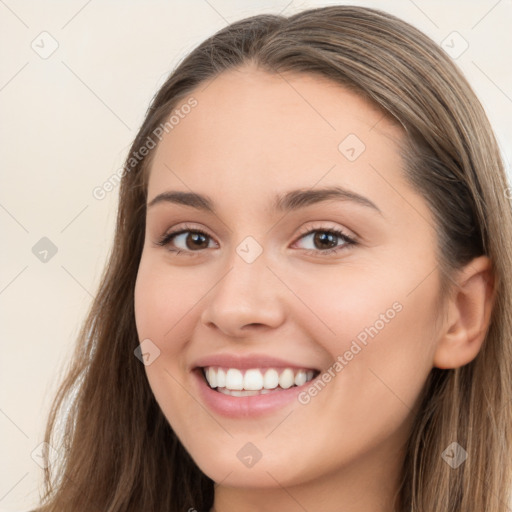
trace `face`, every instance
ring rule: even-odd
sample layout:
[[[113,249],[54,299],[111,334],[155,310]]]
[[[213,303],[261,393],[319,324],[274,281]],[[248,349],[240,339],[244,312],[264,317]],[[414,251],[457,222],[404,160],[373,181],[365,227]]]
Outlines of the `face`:
[[[406,183],[397,146],[404,132],[366,101],[324,78],[302,75],[272,75],[250,67],[226,72],[191,94],[198,104],[181,116],[157,146],[149,175],[146,236],[135,289],[135,309],[138,334],[147,350],[146,373],[154,395],[174,431],[203,472],[215,481],[238,487],[273,487],[331,480],[348,471],[393,474],[413,420],[415,404],[433,364],[436,337],[435,318],[439,288],[434,222],[424,199]]]

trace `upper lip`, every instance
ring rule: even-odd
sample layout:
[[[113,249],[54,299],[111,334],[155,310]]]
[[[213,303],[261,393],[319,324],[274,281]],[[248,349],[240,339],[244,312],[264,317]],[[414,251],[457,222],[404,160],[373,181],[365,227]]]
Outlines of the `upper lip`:
[[[192,368],[213,367],[219,367],[245,369],[258,368],[287,368],[312,370],[316,371],[318,369],[310,365],[282,359],[262,354],[243,355],[231,354],[214,354],[209,356],[205,356],[197,360],[192,364]]]

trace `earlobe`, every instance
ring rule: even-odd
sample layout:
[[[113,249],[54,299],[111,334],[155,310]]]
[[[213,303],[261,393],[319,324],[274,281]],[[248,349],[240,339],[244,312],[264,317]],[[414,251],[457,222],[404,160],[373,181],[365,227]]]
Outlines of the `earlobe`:
[[[474,259],[456,274],[455,282],[459,285],[453,288],[452,295],[447,301],[447,308],[446,321],[440,332],[434,357],[434,366],[443,369],[453,369],[466,365],[476,357],[481,348],[488,329],[495,296],[495,280],[493,274],[491,260],[486,256],[481,256]]]

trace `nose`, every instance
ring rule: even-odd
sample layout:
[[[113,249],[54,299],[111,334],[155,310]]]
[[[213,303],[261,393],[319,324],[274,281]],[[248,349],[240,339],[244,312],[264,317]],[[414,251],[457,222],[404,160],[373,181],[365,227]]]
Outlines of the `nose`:
[[[201,323],[210,329],[217,329],[227,336],[240,338],[253,335],[255,331],[279,327],[285,321],[285,287],[268,267],[265,259],[262,255],[254,262],[248,263],[237,255],[230,262],[230,267],[223,275],[207,296],[208,298],[201,315]]]

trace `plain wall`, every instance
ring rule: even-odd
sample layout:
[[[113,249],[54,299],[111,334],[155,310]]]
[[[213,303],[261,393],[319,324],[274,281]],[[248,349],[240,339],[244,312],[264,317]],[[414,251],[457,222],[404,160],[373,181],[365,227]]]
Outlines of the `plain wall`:
[[[2,239],[0,286],[1,329],[0,388],[0,511],[27,511],[38,502],[38,487],[42,480],[42,470],[31,456],[43,439],[44,427],[49,407],[80,326],[93,297],[112,242],[118,187],[100,201],[91,193],[119,169],[155,92],[179,60],[203,39],[234,20],[264,12],[289,14],[313,6],[348,3],[382,8],[409,21],[439,43],[456,30],[470,46],[456,60],[484,105],[500,142],[508,171],[512,157],[512,80],[511,63],[512,33],[512,0],[448,1],[421,0],[329,2],[250,1],[218,0],[94,2],[85,0],[64,2],[10,1],[0,2],[0,114],[1,175],[0,216]],[[454,37],[455,52],[464,41]]]

